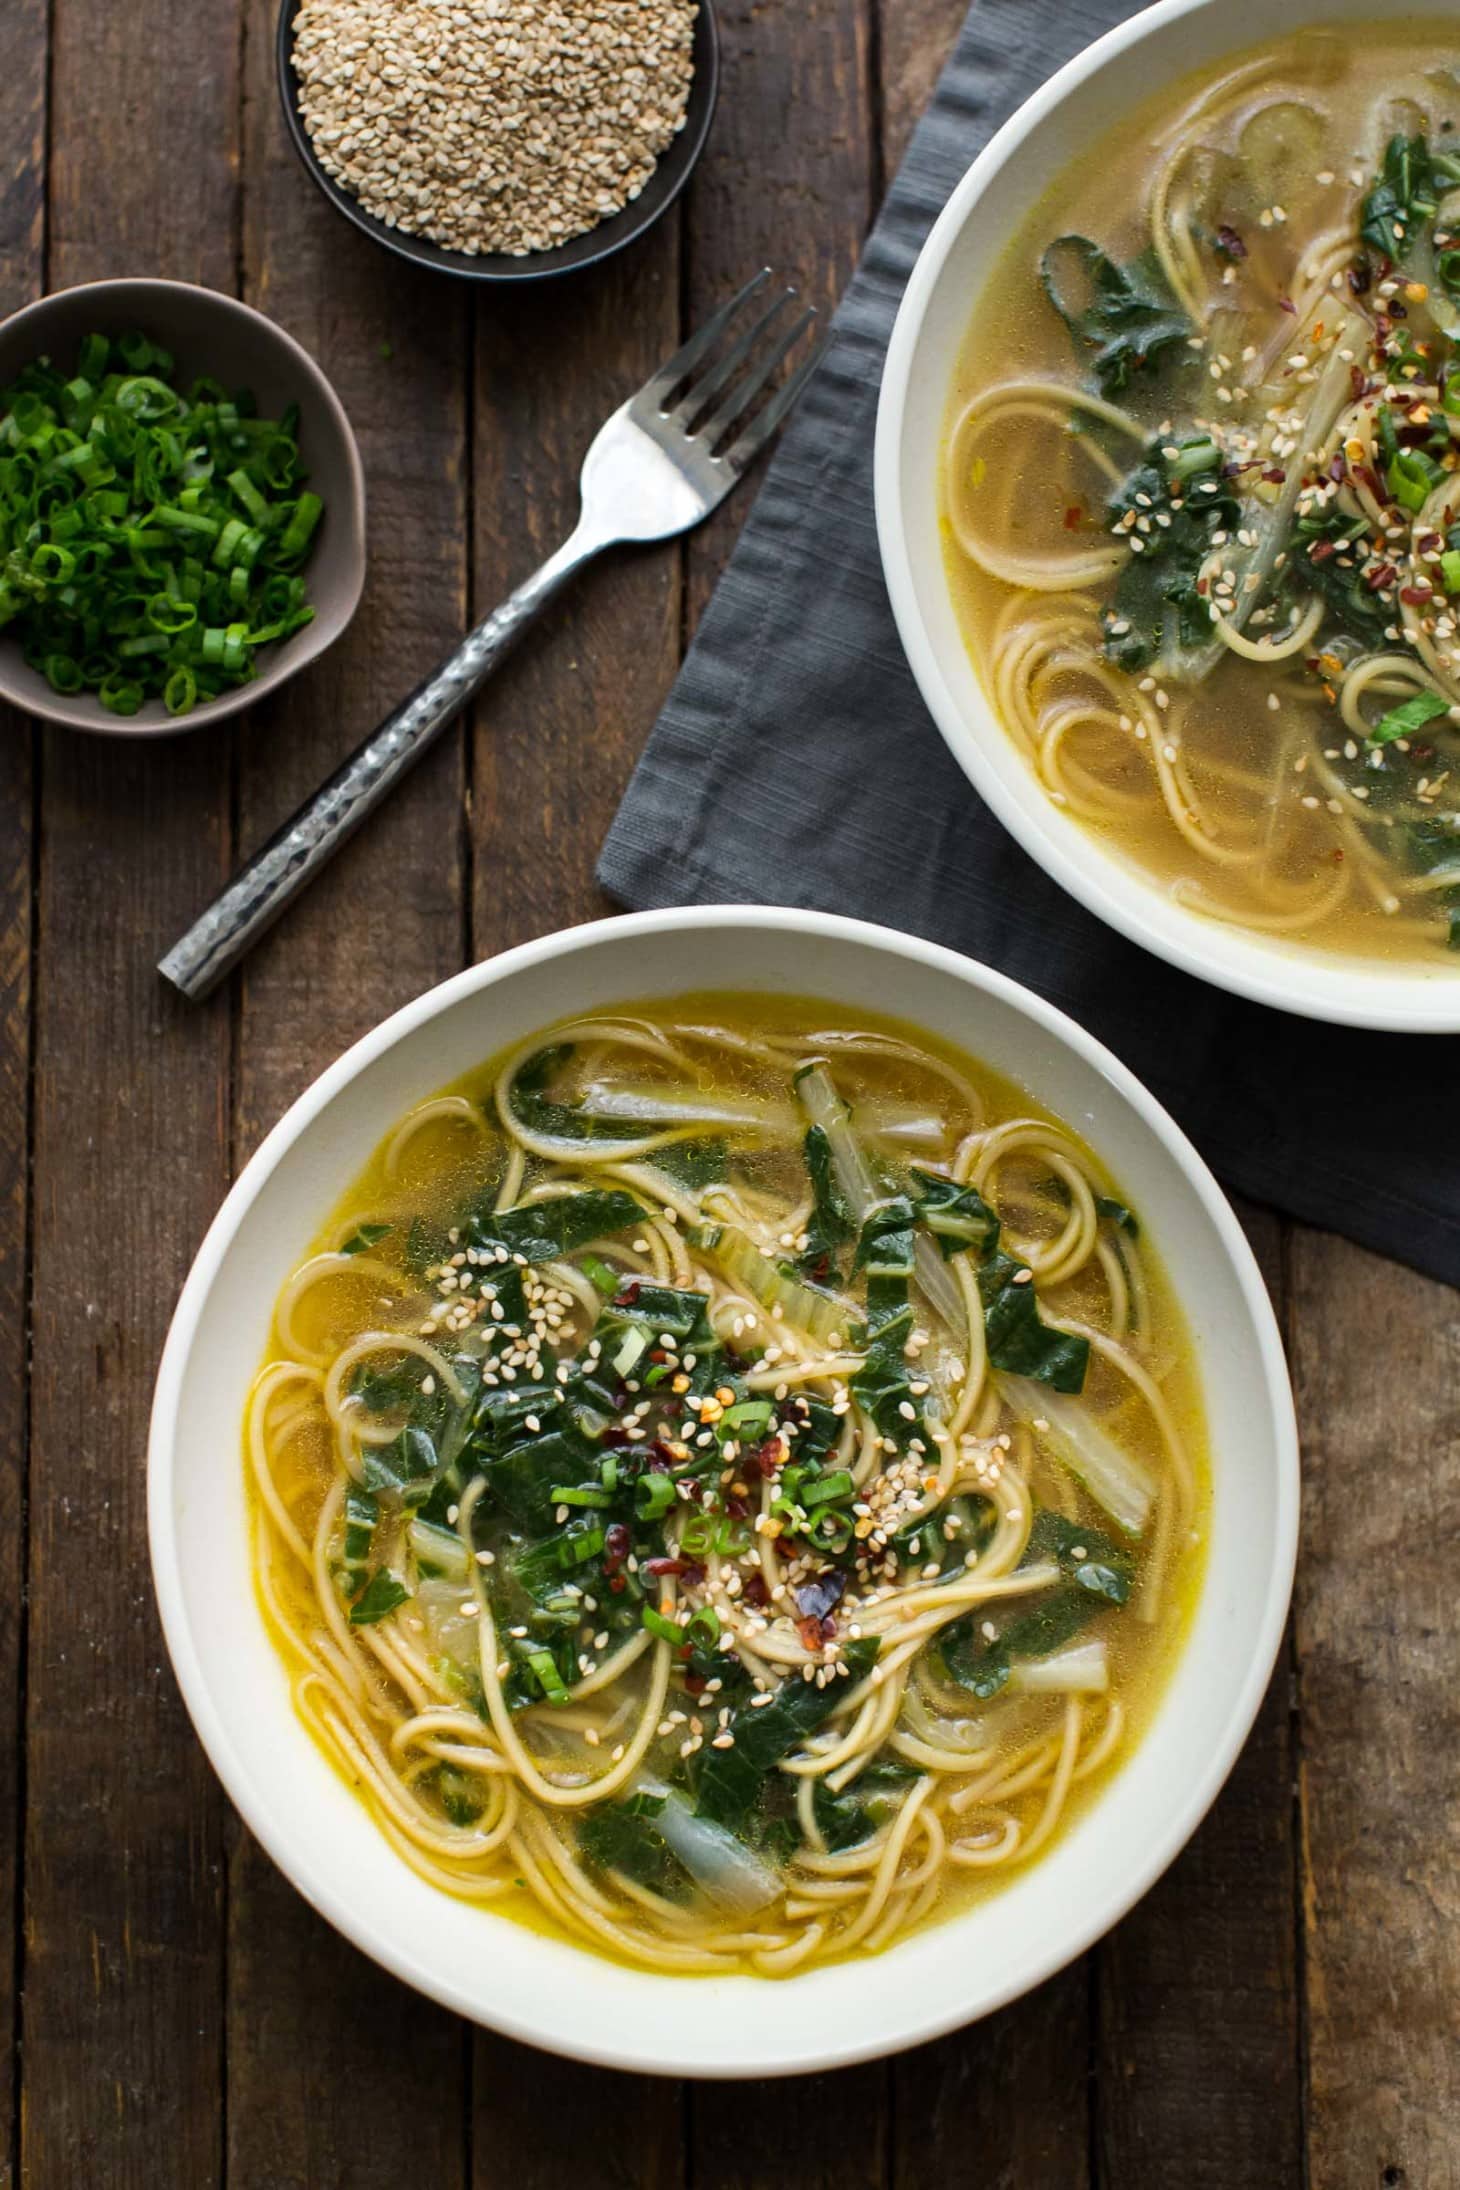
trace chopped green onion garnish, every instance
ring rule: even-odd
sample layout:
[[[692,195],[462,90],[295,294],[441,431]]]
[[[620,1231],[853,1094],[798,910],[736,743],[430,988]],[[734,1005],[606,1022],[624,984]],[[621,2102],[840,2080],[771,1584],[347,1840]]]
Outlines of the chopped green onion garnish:
[[[1400,505],[1411,512],[1417,512],[1424,504],[1433,488],[1443,475],[1438,466],[1418,450],[1397,448],[1388,464],[1387,481],[1389,491]]]
[[[174,359],[145,335],[86,336],[72,374],[38,358],[0,390],[0,627],[9,627],[28,661],[60,692],[91,691],[116,714],[133,715],[150,699],[179,716],[254,677],[258,647],[291,636],[314,616],[299,572],[321,520],[322,502],[302,487],[296,410],[275,421],[254,417],[252,398],[231,399],[212,381],[174,387]]]
[[[642,1609],[642,1625],[657,1638],[679,1646],[686,1638],[684,1630],[673,1620],[663,1615],[654,1607],[646,1605]]]
[[[852,1495],[855,1487],[851,1473],[845,1470],[837,1470],[800,1488],[798,1495],[799,1503],[808,1511]]]
[[[673,1506],[676,1500],[675,1485],[667,1474],[653,1473],[640,1478],[636,1492],[637,1509],[641,1518],[650,1520],[659,1518]]]

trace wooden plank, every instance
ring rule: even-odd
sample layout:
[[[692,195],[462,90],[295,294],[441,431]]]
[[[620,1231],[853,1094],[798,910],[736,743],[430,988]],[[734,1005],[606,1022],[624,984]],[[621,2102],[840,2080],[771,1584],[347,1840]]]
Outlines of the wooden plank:
[[[1089,2102],[1086,2081],[1089,2040],[1088,1981],[1083,1961],[998,2014],[894,2061],[892,2119],[896,2126],[890,2181],[894,2190],[921,2190],[933,2182],[952,2190],[1085,2190],[1088,2183]]]
[[[1301,2163],[1301,2103],[1296,1963],[1298,1924],[1293,1818],[1292,1656],[1285,1648],[1259,1719],[1232,1777],[1190,1846],[1152,1892],[1097,1951],[1098,1993],[1095,2110],[1099,2181],[1116,2187],[1178,2178],[1192,2190],[1224,2190],[1238,2179],[1280,2184],[1298,2181]],[[1281,1316],[1285,1303],[1282,1226],[1272,1214],[1247,1208],[1243,1219]]]
[[[26,1441],[29,1295],[27,1262],[29,1199],[31,953],[33,942],[33,740],[31,726],[16,713],[0,710],[0,1331],[0,1625],[0,1944],[6,1974],[0,1980],[0,2186],[13,2183],[18,2167],[15,1951],[19,1913],[23,1770],[24,1599],[26,1576]],[[0,314],[29,301],[42,287],[45,132],[46,12],[44,0],[20,0],[0,13],[0,132],[10,153],[0,192]]]
[[[118,2190],[172,2183],[199,2190],[220,2180],[221,1947],[219,1797],[166,1670],[148,1579],[143,1464],[151,1379],[173,1294],[226,1181],[227,1008],[199,1014],[161,993],[154,958],[227,871],[229,738],[208,732],[159,746],[54,733],[43,742],[37,956],[34,1309],[21,2175],[34,2184],[101,2178]],[[53,10],[49,280],[56,286],[139,268],[232,286],[237,134],[237,16],[231,0],[173,0],[145,20],[104,0],[57,0]]]
[[[679,561],[675,548],[623,551],[593,567],[549,614],[479,702],[472,750],[473,936],[477,956],[612,909],[592,879],[594,859],[678,660],[680,610]],[[580,279],[484,306],[477,321],[474,435],[475,615],[484,615],[567,535],[576,518],[578,466],[599,424],[674,350],[679,339],[678,218],[671,213],[639,248]]]
[[[1460,1970],[1456,1947],[1454,1821],[1460,1813],[1460,1719],[1455,1702],[1454,1579],[1460,1543],[1455,1504],[1457,1315],[1454,1292],[1330,1237],[1299,1229],[1293,1241],[1294,1368],[1305,1434],[1304,1535],[1296,1609],[1302,1733],[1300,1787],[1306,1956],[1309,2180],[1327,2190],[1454,2190],[1460,2179]]]
[[[678,659],[681,590],[677,550],[632,551],[598,563],[554,609],[482,697],[472,742],[473,946],[476,957],[612,909],[592,878],[597,851]],[[642,246],[591,275],[484,305],[477,319],[474,430],[474,615],[482,616],[568,533],[577,513],[577,469],[598,425],[676,346],[679,339],[679,223],[672,213]],[[474,2050],[475,2182],[494,2190],[568,2181],[590,2152],[609,2180],[668,2186],[680,2178],[679,2112],[673,2087],[554,2062],[483,2031]]]
[[[798,2190],[881,2190],[889,2180],[889,2115],[885,2064],[872,2065],[775,2083],[714,2082],[691,2085],[688,2091],[689,2182],[699,2190],[776,2190],[783,2184]]]
[[[802,0],[796,8],[767,9],[754,0],[722,0],[717,9],[723,53],[723,90],[716,126],[690,194],[686,288],[691,326],[705,317],[761,265],[768,265],[828,318],[850,277],[871,217],[880,158],[870,111],[871,0]],[[691,629],[702,613],[753,501],[754,479],[691,537],[688,553],[688,621]]]
[[[476,2052],[473,2147],[477,2190],[630,2190],[680,2190],[684,2183],[681,2088],[670,2081],[628,2075],[576,2063],[481,2033]]]
[[[367,477],[370,574],[356,622],[327,657],[250,718],[241,758],[238,818],[243,851],[262,838],[459,638],[466,605],[467,302],[459,289],[400,265],[352,231],[310,188],[284,135],[273,84],[273,0],[248,7],[243,259],[245,296],[303,341],[328,373],[356,428]],[[373,2190],[417,2178],[446,2186],[465,2180],[467,2048],[460,2022],[427,2004],[359,1954],[305,1906],[235,1819],[230,1819],[226,2103],[229,2181],[279,2190]],[[323,1065],[392,1009],[459,968],[463,953],[463,750],[460,730],[449,734],[248,962],[242,978],[233,1137],[237,1163]]]
[[[930,100],[939,73],[967,13],[965,0],[878,0],[878,85],[882,170],[884,179],[890,179],[902,157],[913,129]]]

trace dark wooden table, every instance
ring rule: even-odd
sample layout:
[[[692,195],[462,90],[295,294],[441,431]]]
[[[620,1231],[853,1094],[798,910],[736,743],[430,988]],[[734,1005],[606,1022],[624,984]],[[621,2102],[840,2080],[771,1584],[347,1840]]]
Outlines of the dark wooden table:
[[[566,528],[579,452],[594,425],[706,309],[766,256],[831,303],[961,14],[964,0],[720,0],[727,61],[721,115],[689,200],[636,251],[597,275],[504,301],[397,268],[322,204],[285,146],[273,81],[271,0],[0,0],[0,308],[94,276],[161,272],[237,291],[284,323],[322,360],[360,431],[371,501],[369,593],[348,639],[243,725],[137,748],[5,722],[0,734],[0,1907],[15,1947],[0,1993],[0,2180],[51,2190],[232,2186],[636,2186],[1180,2190],[1441,2190],[1460,2183],[1460,1777],[1455,1696],[1457,1321],[1450,1293],[1333,1240],[1257,1213],[1250,1221],[1288,1331],[1305,1432],[1305,1535],[1291,1642],[1255,1735],[1208,1824],[1150,1898],[1091,1955],[1002,2016],[889,2064],[775,2088],[679,2085],[576,2068],[454,2021],[384,1976],[313,1917],[231,1816],[178,1703],[151,1605],[143,1457],[152,1377],[175,1290],[234,1169],[318,1068],[385,1012],[476,957],[605,910],[591,877],[596,848],[749,497],[685,547],[600,567],[221,998],[190,1011],[153,974],[158,951],[330,763]]]

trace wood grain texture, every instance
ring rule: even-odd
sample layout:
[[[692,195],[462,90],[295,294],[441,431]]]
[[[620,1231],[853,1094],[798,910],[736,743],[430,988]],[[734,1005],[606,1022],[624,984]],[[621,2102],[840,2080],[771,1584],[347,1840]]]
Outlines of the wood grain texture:
[[[935,2183],[949,2190],[1086,2190],[1089,2183],[1089,1985],[1084,1962],[1059,1974],[999,2014],[906,2055],[892,2063],[892,2190],[918,2190]]]
[[[1293,1360],[1305,1443],[1304,1531],[1296,1609],[1301,1715],[1301,1818],[1305,1859],[1308,2163],[1314,2190],[1455,2190],[1460,2176],[1460,1885],[1454,1854],[1460,1832],[1460,1764],[1456,1750],[1454,1578],[1460,1553],[1460,1512],[1454,1488],[1460,1457],[1460,1336],[1454,1292],[1325,1235],[1298,1230],[1293,1245]]]
[[[1296,1964],[1299,1922],[1294,1824],[1293,1680],[1290,1648],[1284,1645],[1260,1716],[1235,1771],[1190,1846],[1153,1890],[1094,1953],[1098,1989],[1094,2120],[1099,2182],[1120,2185],[1179,2178],[1188,2190],[1228,2190],[1235,2183],[1297,2184],[1301,2169],[1302,2110]],[[1270,1212],[1247,1208],[1241,1214],[1281,1320],[1286,1310],[1285,1229]],[[1214,2044],[1219,2046],[1220,2074],[1213,2074]]]
[[[678,660],[680,611],[679,551],[672,546],[615,552],[581,575],[488,686],[477,707],[472,747],[473,939],[476,956],[613,909],[593,882],[593,862]],[[635,251],[569,282],[482,299],[477,316],[473,434],[474,616],[483,617],[569,533],[578,513],[577,480],[583,456],[600,423],[676,348],[679,340],[679,224],[672,212]]]
[[[689,326],[699,323],[764,264],[828,318],[850,277],[871,217],[878,156],[869,102],[870,0],[799,0],[795,8],[767,8],[755,0],[721,0],[717,8],[723,56],[722,100],[714,131],[688,193],[686,280]],[[756,481],[753,475],[687,543],[687,625],[693,630],[752,505]]]
[[[367,477],[370,565],[365,596],[351,629],[324,660],[247,718],[238,799],[241,849],[246,851],[281,820],[460,637],[466,603],[466,299],[371,247],[306,186],[283,132],[274,85],[272,0],[256,0],[249,13],[243,170],[243,293],[301,340],[328,373],[357,431]],[[229,2183],[278,2190],[382,2190],[416,2178],[448,2190],[465,2183],[467,2042],[462,2026],[370,1963],[313,1913],[234,1818],[228,1834],[227,2145]],[[325,1064],[391,1009],[460,968],[463,944],[463,758],[461,729],[452,731],[250,959],[240,981],[233,1131],[236,1164]]]
[[[37,946],[34,1315],[21,2176],[37,2186],[100,2179],[121,2190],[170,2184],[205,2190],[221,2173],[220,1798],[176,1697],[157,1629],[148,1577],[144,1464],[149,1393],[165,1323],[187,1261],[226,1183],[227,1022],[164,996],[153,966],[159,951],[227,871],[229,739],[213,732],[161,747],[52,732],[43,742]],[[105,0],[57,0],[53,10],[49,277],[53,286],[141,269],[232,286],[238,99],[238,17],[232,0],[167,0],[145,22]]]
[[[28,1222],[31,1112],[31,964],[33,937],[33,732],[30,724],[9,709],[0,711],[0,1726],[0,2187],[14,2183],[18,2161],[16,1953],[22,1833],[24,1625],[27,1554],[27,1387],[29,1344]],[[16,309],[40,293],[43,274],[45,121],[45,8],[42,0],[17,0],[0,14],[0,133],[9,154],[0,181],[0,314]]]
[[[967,12],[966,0],[878,0],[878,74],[875,90],[879,105],[883,177],[890,179],[902,157],[912,131],[930,99],[939,74]]]
[[[473,2145],[475,2190],[621,2190],[680,2190],[684,2184],[682,2087],[671,2080],[629,2076],[568,2061],[483,2034],[475,2059]]]
[[[872,2063],[866,2067],[760,2085],[735,2082],[694,2084],[688,2092],[688,2180],[695,2190],[770,2190],[773,2185],[795,2185],[797,2190],[881,2190],[888,2181],[890,2124],[886,2064]]]

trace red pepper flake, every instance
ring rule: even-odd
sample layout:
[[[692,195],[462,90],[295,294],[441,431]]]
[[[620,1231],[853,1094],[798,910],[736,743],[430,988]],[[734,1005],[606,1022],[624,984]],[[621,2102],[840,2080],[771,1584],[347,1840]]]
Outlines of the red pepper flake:
[[[697,1585],[705,1579],[705,1568],[696,1561],[687,1558],[665,1556],[642,1561],[642,1571],[656,1578],[670,1577],[682,1579],[689,1585]]]
[[[703,1694],[707,1685],[707,1677],[702,1675],[687,1671],[683,1676],[682,1684],[687,1693],[691,1696],[697,1698]]]
[[[1280,308],[1287,314],[1296,316],[1296,307],[1292,299],[1285,295],[1281,295],[1277,300]]]
[[[763,1441],[753,1452],[743,1456],[740,1465],[741,1472],[747,1481],[773,1477],[785,1459],[785,1445],[779,1437],[773,1436]]]
[[[612,1573],[625,1562],[631,1548],[631,1536],[627,1525],[621,1522],[614,1522],[609,1525],[605,1532],[604,1547],[604,1562],[606,1571]]]
[[[1309,551],[1309,560],[1316,563],[1325,562],[1333,557],[1336,552],[1336,543],[1329,539],[1321,539],[1313,543]]]
[[[1064,512],[1063,523],[1065,530],[1076,530],[1084,518],[1084,511],[1082,505],[1068,505]]]
[[[1231,261],[1238,262],[1246,259],[1248,255],[1247,248],[1239,232],[1229,224],[1223,223],[1216,230],[1216,241],[1218,250]]]
[[[812,1652],[820,1652],[823,1639],[823,1622],[814,1616],[806,1616],[797,1621],[797,1633],[805,1649]]]
[[[1264,481],[1275,484],[1285,484],[1287,474],[1283,468],[1274,466],[1266,468],[1262,471],[1261,476]]]
[[[619,1427],[611,1426],[602,1431],[601,1442],[606,1449],[615,1450],[627,1448],[633,1441],[625,1430]]]
[[[1355,400],[1361,399],[1367,391],[1368,379],[1362,368],[1356,364],[1351,364],[1349,371],[1351,394]]]
[[[1443,539],[1441,535],[1435,532],[1428,532],[1418,536],[1416,543],[1417,553],[1428,554],[1436,551],[1443,547]]]
[[[1369,259],[1360,255],[1352,262],[1347,272],[1347,279],[1350,292],[1357,297],[1366,295],[1372,286],[1373,275]]]
[[[763,1573],[757,1570],[751,1573],[745,1582],[741,1593],[743,1602],[755,1609],[763,1609],[769,1603],[769,1592]]]
[[[621,1286],[616,1298],[619,1304],[627,1306],[632,1306],[637,1304],[640,1292],[642,1280],[630,1280]]]
[[[1386,561],[1380,563],[1364,574],[1364,582],[1370,590],[1377,593],[1392,584],[1397,574],[1396,567],[1391,563]]]
[[[663,1440],[656,1439],[647,1447],[650,1458],[650,1468],[652,1472],[670,1472],[678,1463],[677,1456]]]
[[[1432,588],[1425,584],[1416,584],[1401,587],[1398,598],[1407,605],[1420,606],[1428,604],[1433,598]]]

